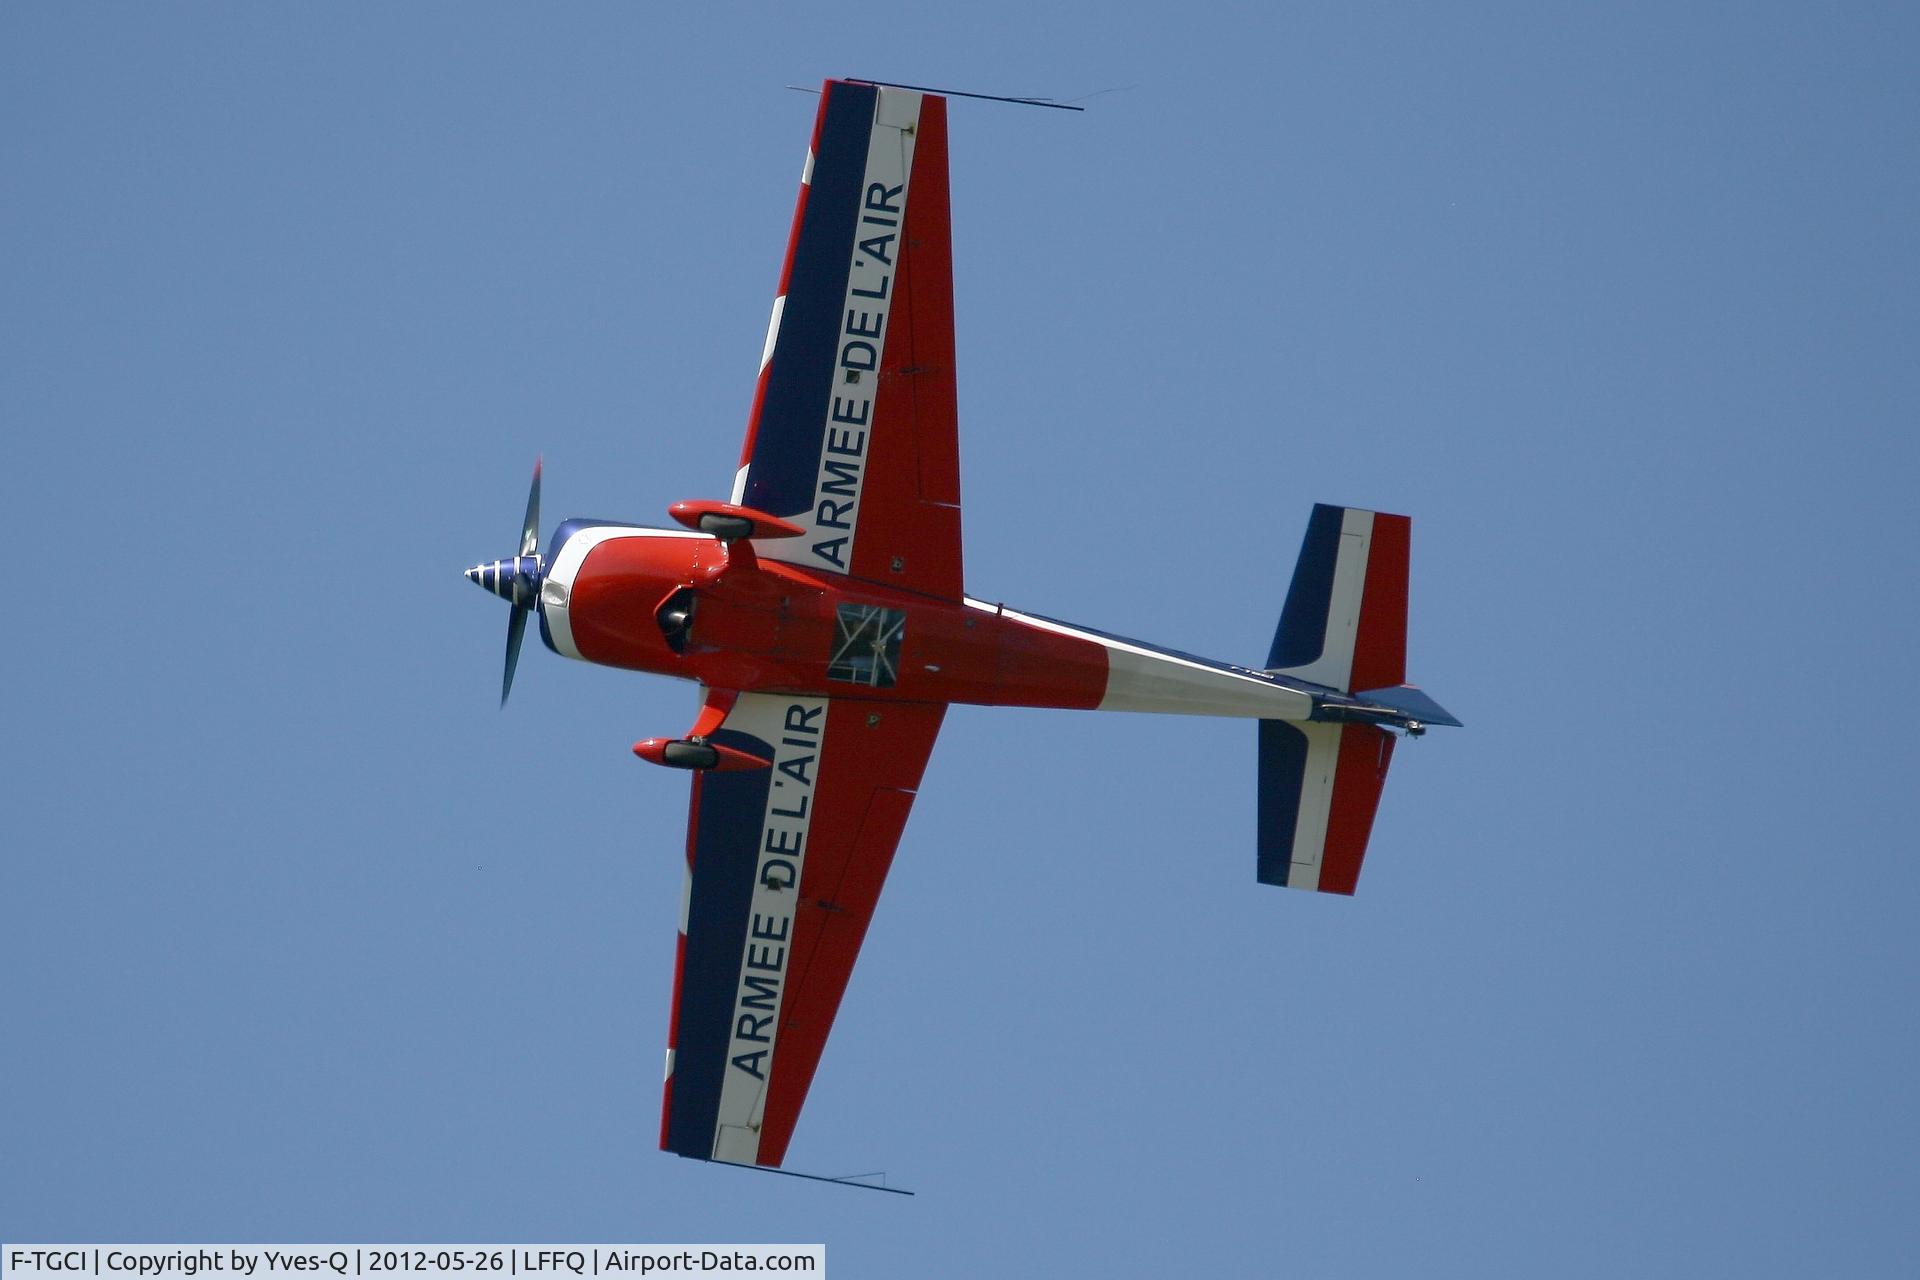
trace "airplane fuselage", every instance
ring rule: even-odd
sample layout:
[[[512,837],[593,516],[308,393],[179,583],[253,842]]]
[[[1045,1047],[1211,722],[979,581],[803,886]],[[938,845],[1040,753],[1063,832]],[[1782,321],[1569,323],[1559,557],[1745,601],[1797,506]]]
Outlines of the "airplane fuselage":
[[[1168,712],[1304,720],[1315,710],[1315,692],[1261,671],[1199,659],[969,598],[956,602],[813,570],[773,558],[747,538],[726,542],[704,533],[571,521],[556,530],[538,594],[542,636],[557,653],[597,664],[686,678],[716,688],[919,702]]]

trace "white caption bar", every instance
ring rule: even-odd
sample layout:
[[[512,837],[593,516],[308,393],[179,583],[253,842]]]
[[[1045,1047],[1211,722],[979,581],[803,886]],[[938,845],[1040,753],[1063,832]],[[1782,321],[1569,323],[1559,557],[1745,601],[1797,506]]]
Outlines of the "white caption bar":
[[[326,1280],[330,1277],[458,1277],[474,1280],[519,1276],[632,1277],[721,1273],[786,1274],[816,1277],[825,1275],[825,1244],[707,1244],[490,1245],[294,1244],[105,1245],[51,1244],[0,1246],[0,1280],[66,1280],[80,1276],[119,1279],[147,1277],[157,1280],[208,1275]]]

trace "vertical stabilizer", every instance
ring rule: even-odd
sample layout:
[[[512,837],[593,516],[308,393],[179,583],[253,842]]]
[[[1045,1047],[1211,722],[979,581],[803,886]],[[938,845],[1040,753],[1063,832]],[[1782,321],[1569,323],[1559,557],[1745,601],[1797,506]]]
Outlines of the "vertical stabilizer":
[[[1320,504],[1314,508],[1267,664],[1269,670],[1347,692],[1404,684],[1410,517]]]

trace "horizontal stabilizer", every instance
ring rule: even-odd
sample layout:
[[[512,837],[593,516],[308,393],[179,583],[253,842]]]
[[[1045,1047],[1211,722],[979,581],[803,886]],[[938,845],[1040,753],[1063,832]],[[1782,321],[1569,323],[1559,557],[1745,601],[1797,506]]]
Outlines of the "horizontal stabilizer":
[[[1394,735],[1370,725],[1262,720],[1259,726],[1258,877],[1261,883],[1350,895],[1354,892],[1393,750]]]
[[[1417,686],[1400,685],[1392,687],[1355,692],[1354,697],[1368,704],[1390,708],[1426,725],[1462,727],[1462,723],[1448,712]]]

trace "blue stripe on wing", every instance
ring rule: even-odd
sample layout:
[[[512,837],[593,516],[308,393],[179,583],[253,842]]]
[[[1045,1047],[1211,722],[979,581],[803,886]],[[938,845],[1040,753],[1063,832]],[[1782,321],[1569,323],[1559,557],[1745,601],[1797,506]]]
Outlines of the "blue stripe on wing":
[[[703,772],[695,778],[694,854],[666,1148],[682,1156],[712,1158],[734,1006],[749,918],[760,835],[764,824],[772,771]],[[712,742],[772,759],[774,747],[752,735],[722,728],[709,736]]]
[[[826,409],[836,368],[847,286],[878,88],[835,82],[829,85],[802,223],[798,232],[785,302],[769,370],[742,503],[785,518],[810,510],[824,442]]]

